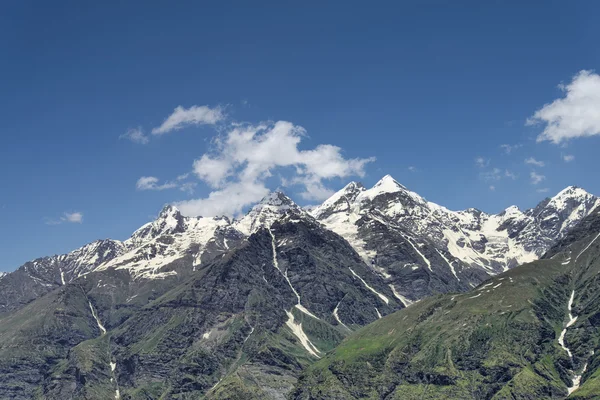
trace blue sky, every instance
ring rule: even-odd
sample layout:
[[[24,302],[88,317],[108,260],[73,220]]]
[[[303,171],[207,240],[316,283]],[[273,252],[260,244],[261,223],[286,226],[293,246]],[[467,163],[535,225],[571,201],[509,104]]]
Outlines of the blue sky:
[[[281,187],[300,204],[310,204],[353,179],[370,186],[387,173],[428,199],[453,209],[473,207],[495,213],[512,204],[527,208],[572,183],[600,195],[597,160],[599,144],[598,76],[589,71],[600,70],[598,4],[594,2],[456,2],[452,1],[360,2],[257,2],[137,2],[20,2],[3,3],[0,15],[0,95],[2,144],[0,148],[0,270],[10,270],[35,257],[65,252],[98,238],[124,239],[168,203],[179,203],[188,213],[224,211],[237,212],[266,190]]]

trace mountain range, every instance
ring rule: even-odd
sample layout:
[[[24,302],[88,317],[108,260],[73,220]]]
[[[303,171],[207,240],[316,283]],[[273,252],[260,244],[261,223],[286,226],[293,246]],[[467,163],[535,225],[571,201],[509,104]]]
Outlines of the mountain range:
[[[524,300],[519,316],[535,314],[535,320],[523,322],[523,334],[541,334],[526,324],[538,327],[545,321],[558,333],[567,311],[562,292],[549,299],[539,296],[539,290],[558,291],[559,281],[574,286],[590,285],[580,263],[592,251],[579,249],[594,231],[599,199],[577,187],[569,187],[525,212],[513,206],[496,215],[476,210],[452,211],[424,199],[387,175],[369,190],[354,181],[315,208],[303,209],[281,192],[271,193],[240,219],[185,217],[174,206],[166,206],[155,220],[137,229],[127,241],[99,240],[66,254],[32,260],[0,279],[0,398],[89,399],[128,398],[133,399],[243,398],[397,398],[409,385],[417,398],[477,398],[491,398],[504,390],[509,398],[524,398],[504,389],[522,370],[538,359],[524,353],[519,365],[499,363],[505,353],[490,355],[490,348],[457,349],[478,359],[460,364],[448,353],[425,354],[423,348],[452,349],[441,333],[457,329],[455,340],[471,343],[473,336],[494,342],[494,335],[461,328],[463,323],[479,325],[497,305],[496,293],[503,293],[501,299]],[[573,374],[582,368],[589,345],[574,345],[571,361],[553,344],[556,355],[544,347],[535,354],[561,361],[551,379],[537,372],[533,380],[550,379],[545,395],[562,397]],[[462,390],[445,392],[427,389],[431,385],[460,386]],[[573,301],[578,308],[583,296],[592,296],[591,288],[577,291]],[[365,361],[375,369],[366,371],[362,385],[359,364]],[[494,358],[501,371],[480,372]],[[392,342],[376,348],[386,328]],[[500,380],[495,386],[482,384],[493,372]],[[521,286],[511,283],[521,274],[528,277]],[[388,363],[392,353],[402,359],[397,366]],[[574,251],[580,251],[569,264],[562,264]],[[563,341],[576,341],[569,328]],[[513,327],[502,340],[514,339]],[[543,302],[541,315],[535,302]],[[556,308],[551,317],[543,313]]]

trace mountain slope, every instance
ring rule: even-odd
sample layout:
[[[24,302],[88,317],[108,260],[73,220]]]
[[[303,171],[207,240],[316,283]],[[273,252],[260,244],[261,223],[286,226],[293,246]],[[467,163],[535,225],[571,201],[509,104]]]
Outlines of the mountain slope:
[[[373,323],[351,335],[326,357],[307,369],[291,397],[295,399],[346,399],[369,398],[402,399],[550,399],[563,397],[589,399],[600,397],[600,359],[598,355],[600,318],[599,284],[600,258],[600,213],[594,212],[541,260],[515,268],[491,279],[469,293],[436,296],[425,300]]]
[[[208,398],[283,398],[293,386],[302,368],[322,356],[350,332],[402,307],[382,278],[367,267],[353,249],[341,237],[324,228],[306,213],[287,209],[267,228],[263,227],[241,242],[237,248],[193,268],[194,258],[182,259],[177,269],[189,271],[188,279],[181,281],[180,274],[159,279],[142,279],[130,268],[100,268],[59,287],[15,312],[0,317],[0,372],[4,378],[0,388],[0,397],[60,399],[77,398],[102,399],[114,397],[117,389],[123,398],[195,398],[208,393]],[[40,349],[28,347],[25,343],[40,343]]]
[[[551,199],[546,199],[534,209],[522,213],[517,207],[509,207],[500,214],[492,215],[473,209],[455,212],[428,201],[403,186],[387,175],[369,190],[357,183],[351,183],[311,212],[322,224],[347,239],[362,257],[388,279],[398,293],[410,301],[418,300],[433,294],[468,290],[489,277],[522,263],[538,259],[557,241],[600,204],[600,199],[576,187],[568,187]]]

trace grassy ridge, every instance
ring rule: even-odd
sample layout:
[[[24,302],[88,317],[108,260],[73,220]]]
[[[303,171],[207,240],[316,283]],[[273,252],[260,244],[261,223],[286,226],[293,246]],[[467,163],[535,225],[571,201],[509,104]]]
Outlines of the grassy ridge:
[[[364,327],[348,337],[323,359],[310,366],[302,376],[290,398],[297,399],[538,399],[565,398],[573,376],[572,370],[579,371],[588,363],[581,387],[570,398],[600,398],[600,359],[590,355],[598,344],[600,320],[599,281],[598,277],[600,246],[591,246],[577,261],[571,260],[587,246],[592,238],[589,234],[553,257],[522,266],[495,277],[468,293],[429,298]],[[574,313],[579,316],[577,322],[567,330],[565,341],[574,354],[573,361],[557,342],[567,319],[567,305],[572,289],[576,292]]]

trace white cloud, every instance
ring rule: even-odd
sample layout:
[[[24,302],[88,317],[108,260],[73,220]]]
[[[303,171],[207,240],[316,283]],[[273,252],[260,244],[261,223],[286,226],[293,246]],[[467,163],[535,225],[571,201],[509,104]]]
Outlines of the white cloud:
[[[147,144],[149,142],[149,138],[143,132],[142,128],[138,126],[138,128],[129,129],[127,132],[119,136],[120,139],[127,139],[135,143],[143,144]]]
[[[63,217],[62,218],[64,221],[72,223],[82,223],[83,221],[83,214],[80,212],[75,212],[71,213],[65,212]]]
[[[490,160],[488,159],[486,159],[480,156],[479,156],[475,158],[475,163],[477,167],[484,168],[488,166],[490,162]]]
[[[509,179],[515,180],[517,179],[517,175],[512,172],[508,170],[505,170],[504,175],[507,178],[511,178]]]
[[[496,189],[497,188],[493,185],[490,185],[489,188],[490,191],[495,191]]]
[[[562,157],[565,162],[570,162],[574,160],[575,158],[575,156],[573,155],[567,154],[569,155],[563,155]]]
[[[215,148],[213,152],[203,155],[193,163],[193,171],[198,178],[214,189],[207,198],[176,203],[185,215],[201,215],[206,216],[239,214],[243,208],[259,200],[269,192],[265,183],[277,170],[286,172],[290,177],[282,179],[282,183],[303,186],[301,196],[306,199],[315,200],[322,200],[330,196],[334,191],[326,187],[325,181],[335,178],[345,178],[351,176],[364,176],[365,166],[375,158],[359,159],[347,159],[343,157],[341,148],[331,145],[319,145],[312,149],[301,150],[297,147],[306,135],[303,128],[285,121],[255,125],[234,124],[227,133],[214,140]]]
[[[549,192],[549,188],[541,188],[536,190],[538,191],[536,192],[541,193],[545,193]]]
[[[522,144],[517,144],[513,145],[507,144],[504,144],[500,145],[500,147],[503,151],[506,154],[510,154],[515,150],[522,147]]]
[[[222,108],[218,106],[214,108],[211,108],[207,106],[193,106],[187,109],[186,109],[181,106],[176,107],[171,115],[170,114],[160,126],[152,129],[152,135],[161,135],[176,130],[178,130],[190,125],[214,125],[225,118],[225,114]]]
[[[525,164],[532,165],[539,167],[544,167],[545,165],[546,164],[542,161],[536,160],[536,159],[532,157],[528,157],[530,158],[525,159]]]
[[[145,176],[138,179],[136,186],[137,190],[143,191],[148,190],[153,190],[158,191],[175,188],[179,184],[172,182],[166,182],[162,184],[158,184],[160,180],[156,177],[150,176]]]
[[[232,165],[230,160],[226,159],[213,158],[207,154],[205,154],[199,159],[194,161],[193,165],[193,169],[198,178],[206,182],[212,187],[216,188],[220,186],[224,181],[232,172]]]
[[[411,172],[417,172],[418,169],[414,166],[409,166],[408,169]]]
[[[530,174],[531,182],[534,185],[536,185],[540,183],[546,179],[546,177],[537,173],[534,171],[533,170]]]
[[[571,82],[566,85],[559,85],[565,96],[545,105],[534,113],[526,122],[527,125],[544,124],[544,130],[537,138],[537,142],[548,141],[558,144],[574,138],[600,135],[600,76],[592,71],[583,70],[574,76]]]
[[[243,208],[259,201],[269,193],[269,189],[262,183],[258,182],[236,182],[228,185],[222,189],[211,192],[207,198],[189,200],[176,203],[175,204],[184,215],[204,216],[237,215],[241,213]]]
[[[83,221],[83,213],[81,212],[64,212],[62,217],[58,219],[51,219],[47,218],[45,222],[46,224],[51,225],[59,225],[63,223],[82,223]]]

